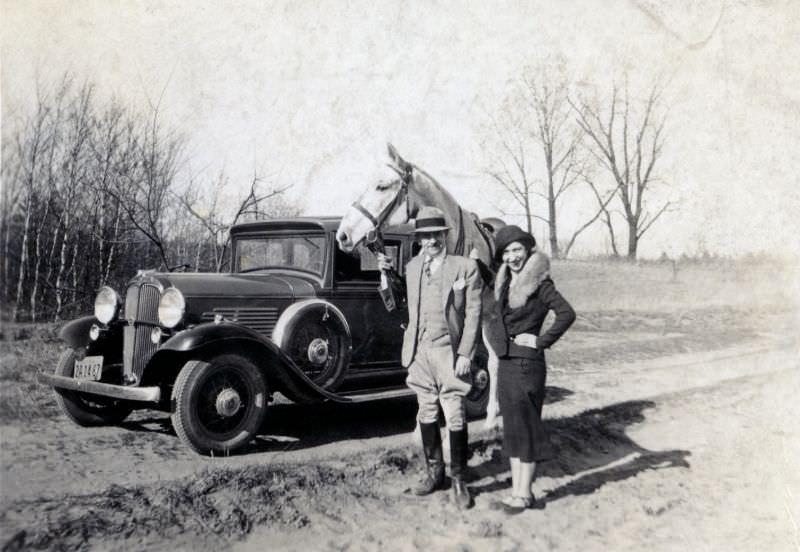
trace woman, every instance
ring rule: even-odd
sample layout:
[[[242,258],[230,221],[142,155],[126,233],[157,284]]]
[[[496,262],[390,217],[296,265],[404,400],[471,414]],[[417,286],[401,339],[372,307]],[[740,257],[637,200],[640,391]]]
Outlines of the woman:
[[[541,417],[545,393],[546,369],[544,350],[554,344],[575,320],[575,313],[571,306],[557,291],[549,274],[549,258],[537,250],[534,236],[511,224],[499,230],[495,237],[497,262],[502,262],[495,283],[495,294],[497,309],[489,323],[489,339],[499,358],[498,381],[498,398],[503,420],[504,453],[510,458],[512,481],[511,496],[492,505],[511,514],[519,513],[533,506],[534,500],[531,489],[537,463],[552,457],[552,450]],[[555,314],[555,320],[545,332],[540,332],[546,316],[551,309]]]

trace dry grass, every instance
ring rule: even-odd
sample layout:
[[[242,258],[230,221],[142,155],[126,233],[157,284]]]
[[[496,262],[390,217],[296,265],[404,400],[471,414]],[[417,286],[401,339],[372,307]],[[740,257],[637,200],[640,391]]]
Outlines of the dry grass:
[[[592,312],[614,310],[661,312],[685,311],[711,307],[723,307],[745,309],[797,308],[800,297],[800,281],[797,277],[800,261],[766,260],[756,265],[748,260],[678,263],[676,271],[672,264],[655,262],[637,264],[609,261],[554,261],[552,272],[556,285],[579,312]]]
[[[57,336],[57,324],[13,325],[4,324],[0,337],[0,423],[6,423],[17,420],[27,420],[39,418],[50,418],[59,414],[50,389],[36,382],[36,373],[41,370],[52,370],[55,366],[61,350],[61,343]]]

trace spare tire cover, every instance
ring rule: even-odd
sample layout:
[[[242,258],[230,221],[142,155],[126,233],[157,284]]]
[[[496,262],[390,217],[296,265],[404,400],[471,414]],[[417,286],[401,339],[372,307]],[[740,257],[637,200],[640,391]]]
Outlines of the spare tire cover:
[[[342,382],[346,374],[352,350],[352,342],[349,326],[342,312],[332,304],[321,299],[310,299],[293,304],[282,313],[273,331],[273,340],[304,374],[318,386],[328,391],[334,391]]]

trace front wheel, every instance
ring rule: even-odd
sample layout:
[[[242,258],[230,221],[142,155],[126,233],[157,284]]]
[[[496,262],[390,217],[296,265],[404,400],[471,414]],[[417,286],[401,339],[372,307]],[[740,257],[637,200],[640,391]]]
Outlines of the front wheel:
[[[254,438],[263,421],[267,406],[267,386],[264,378],[258,367],[248,359],[238,355],[230,354],[215,357],[207,361],[194,360],[187,362],[181,370],[174,384],[172,395],[174,407],[172,423],[179,438],[194,451],[203,454],[227,454],[245,445]]]
[[[126,401],[105,397],[69,390],[54,388],[56,402],[65,415],[76,424],[86,427],[106,425],[114,425],[122,422],[133,410]],[[76,352],[72,349],[68,349],[62,352],[55,370],[56,375],[68,377],[73,377],[76,357]]]

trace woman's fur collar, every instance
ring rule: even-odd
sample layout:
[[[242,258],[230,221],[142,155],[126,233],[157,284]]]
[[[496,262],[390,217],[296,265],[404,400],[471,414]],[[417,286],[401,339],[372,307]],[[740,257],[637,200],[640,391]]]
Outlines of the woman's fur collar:
[[[547,255],[534,249],[520,272],[512,278],[509,285],[508,304],[510,308],[518,308],[524,305],[530,296],[536,291],[543,280],[550,277],[550,260]],[[507,264],[503,263],[498,271],[495,282],[495,298],[499,301],[504,287],[510,275],[510,270]]]

